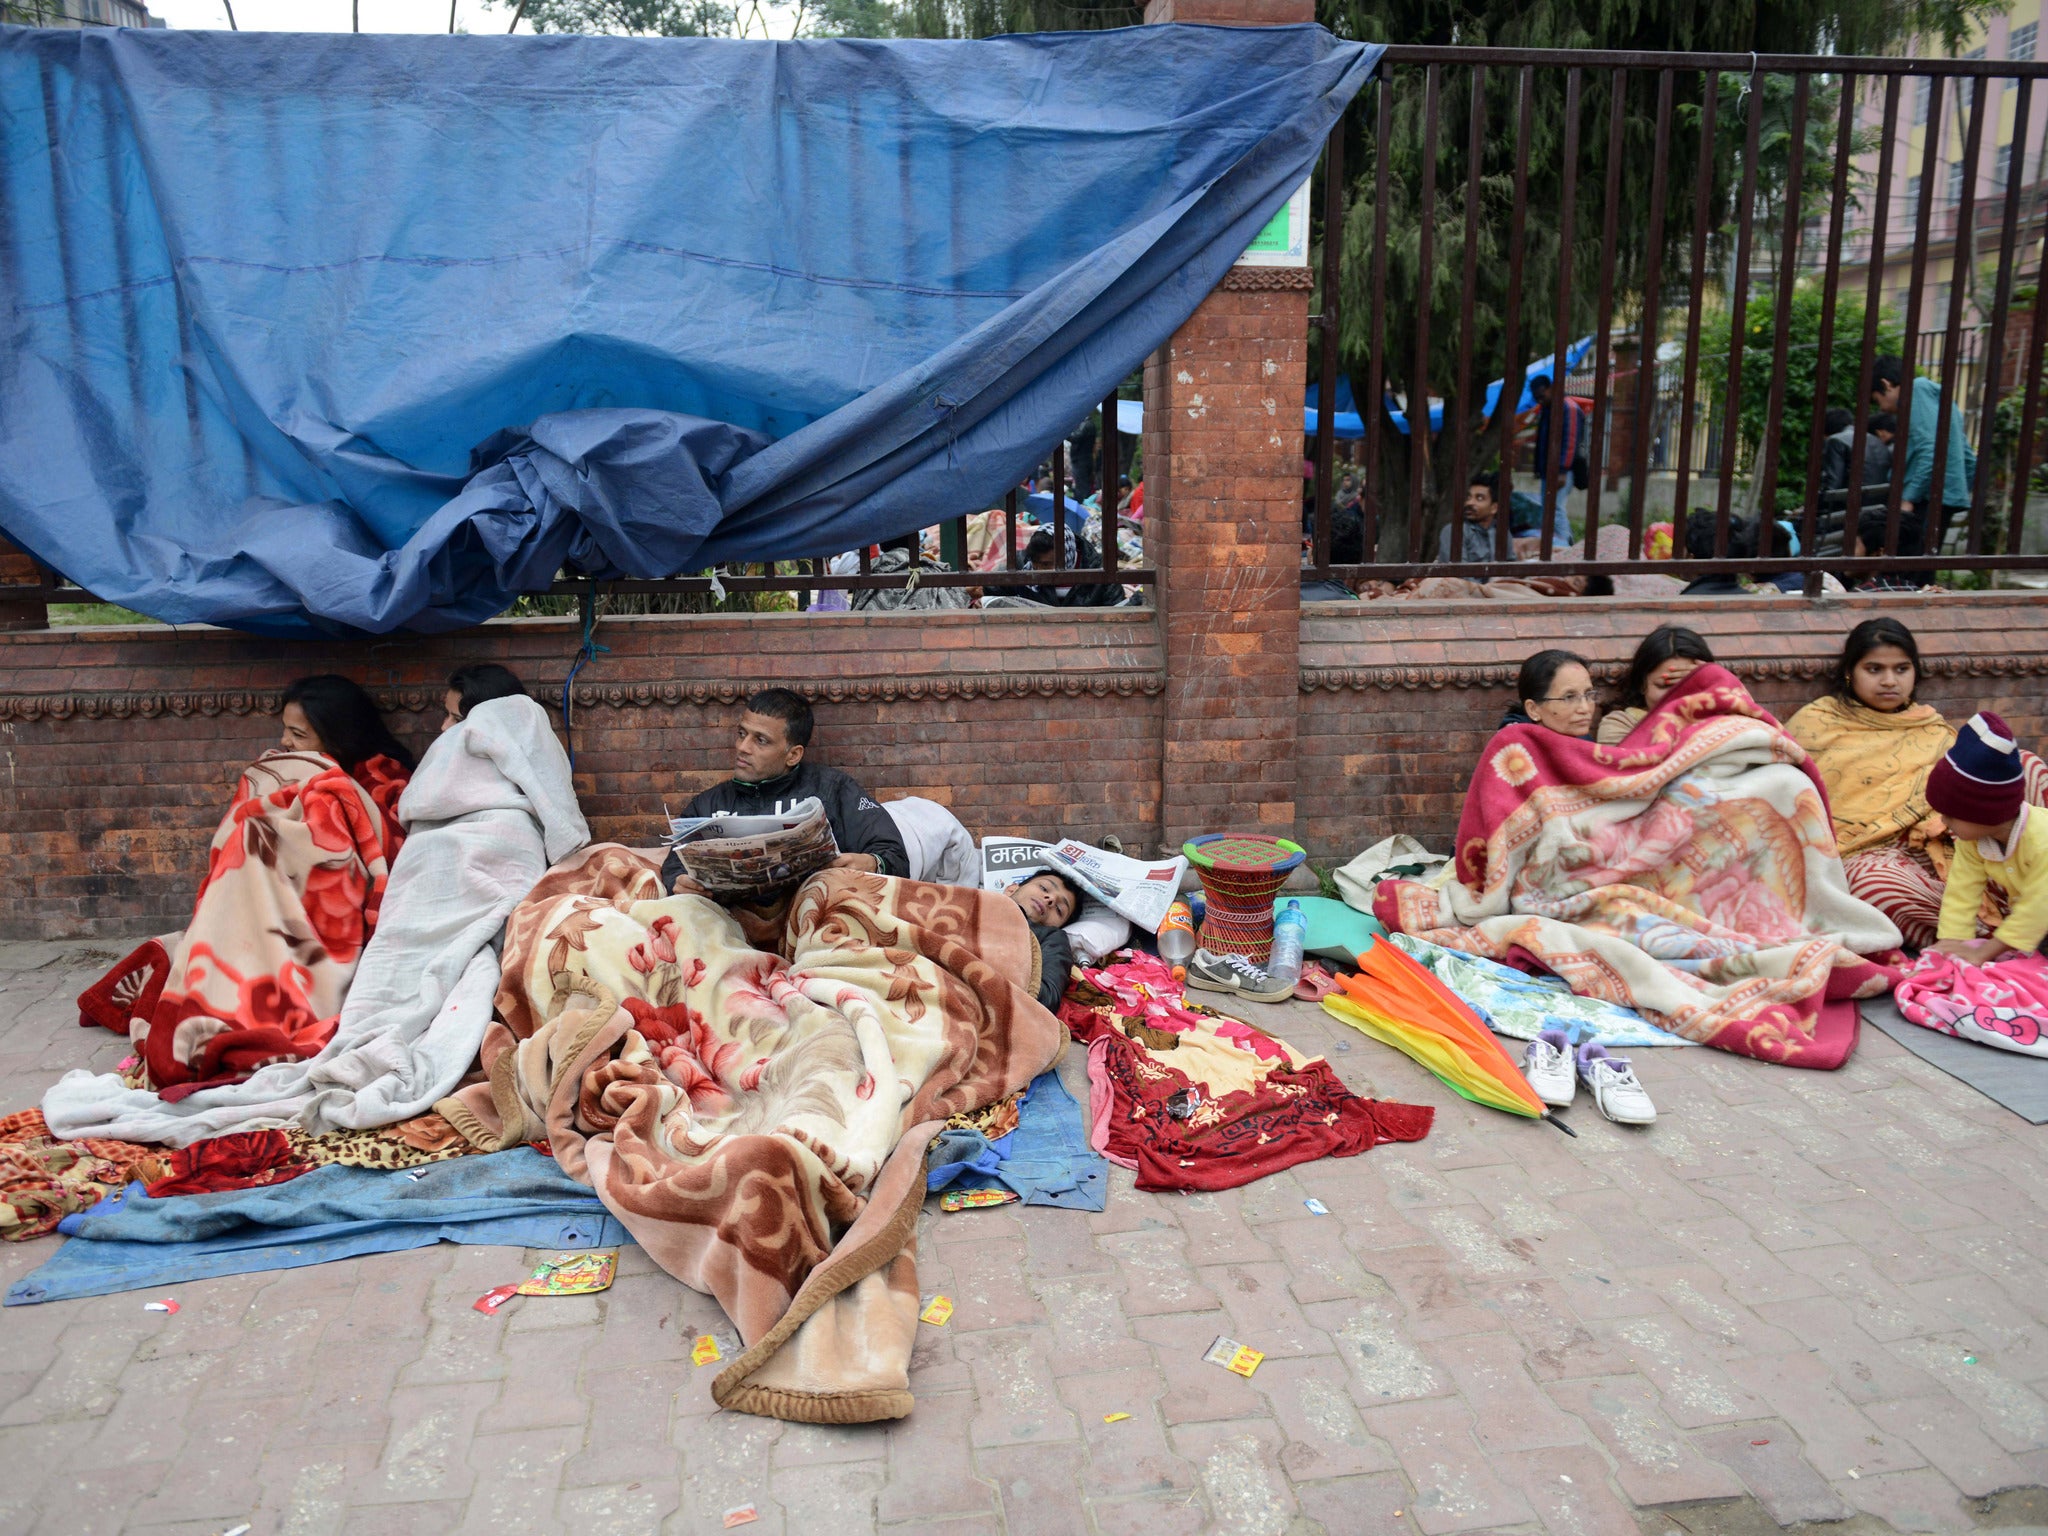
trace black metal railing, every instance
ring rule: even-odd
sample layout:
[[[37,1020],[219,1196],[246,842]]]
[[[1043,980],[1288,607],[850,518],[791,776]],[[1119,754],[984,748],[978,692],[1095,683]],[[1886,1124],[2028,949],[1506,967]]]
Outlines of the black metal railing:
[[[2029,283],[2039,305],[2048,250],[2048,154],[2029,145],[2042,64],[2001,61],[1390,47],[1377,78],[1331,135],[1322,168],[1318,398],[1334,404],[1340,372],[1356,382],[1364,434],[1352,456],[1361,531],[1355,560],[1332,556],[1336,411],[1320,410],[1309,456],[1317,471],[1304,562],[1321,579],[1530,575],[1588,576],[1806,573],[1810,593],[1826,571],[1838,577],[2048,567],[2048,556],[2022,554],[2027,491],[2041,445],[2042,324],[2021,316],[2024,355],[2010,357],[2015,289]],[[1567,408],[1545,412],[1538,533],[1518,542],[1500,505],[1488,560],[1464,560],[1468,471],[1502,469],[1501,502],[1517,476],[1521,388],[1534,356],[1583,409],[1586,483],[1570,547],[1553,537]],[[1966,430],[1935,432],[1928,502],[1905,515],[1902,472],[1880,487],[1862,485],[1874,361],[1883,352],[1937,383],[1942,411],[1967,410]],[[1846,486],[1821,492],[1825,413],[1844,393],[1853,416]],[[1953,439],[1979,451],[1966,504],[1942,500]],[[1920,147],[1901,121],[1902,87],[1922,79],[1931,98]],[[1695,508],[1712,514],[1712,546],[1686,557],[1686,528]],[[1646,525],[1673,528],[1673,559],[1645,559]],[[1899,165],[1915,159],[1913,215],[1896,217]],[[1909,386],[1894,411],[1901,461],[1916,406]],[[1474,379],[1498,371],[1503,384],[1491,413],[1474,397]],[[1930,254],[1946,266],[1942,313],[1930,313]],[[1778,520],[1791,523],[1801,554],[1765,541]],[[1996,152],[2006,91],[2014,92],[2009,150]],[[1575,370],[1567,349],[1590,334],[1592,355]],[[1616,339],[1634,340],[1634,360],[1618,367]]]

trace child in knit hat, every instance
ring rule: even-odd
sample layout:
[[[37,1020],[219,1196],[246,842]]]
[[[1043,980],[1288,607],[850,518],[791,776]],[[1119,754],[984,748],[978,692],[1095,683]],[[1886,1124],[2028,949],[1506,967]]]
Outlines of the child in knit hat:
[[[2011,952],[2033,952],[2048,934],[2048,812],[2037,812],[2025,802],[2020,754],[2011,731],[1998,715],[1980,711],[1959,731],[1957,741],[1930,772],[1925,792],[1929,806],[1945,820],[1954,842],[1954,858],[1943,893],[1935,948],[1974,964],[1985,964]],[[1991,938],[1977,940],[1978,913],[1988,881],[1995,881],[2009,895],[2008,916]]]

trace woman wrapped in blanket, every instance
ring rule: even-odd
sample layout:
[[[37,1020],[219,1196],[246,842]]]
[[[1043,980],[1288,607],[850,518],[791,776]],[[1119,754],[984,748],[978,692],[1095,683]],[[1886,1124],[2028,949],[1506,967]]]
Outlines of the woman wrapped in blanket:
[[[1715,661],[1707,642],[1693,630],[1676,626],[1661,626],[1651,632],[1637,648],[1608,713],[1601,719],[1595,738],[1599,745],[1619,744],[1648,714],[1701,666]]]
[[[1874,618],[1857,625],[1848,636],[1832,676],[1832,692],[1795,712],[1786,728],[1812,756],[1828,790],[1832,820],[1852,892],[1890,916],[1911,946],[1923,948],[1935,943],[1944,887],[1955,853],[1946,823],[1927,803],[1926,788],[1930,772],[1956,740],[1957,730],[1932,706],[1914,701],[1922,668],[1914,635],[1896,619]],[[2048,805],[2048,769],[2033,753],[2022,753],[2024,799],[2032,805]],[[1979,922],[1988,932],[2004,920],[2006,893],[1994,886],[1986,894]]]
[[[1523,662],[1517,679],[1517,704],[1505,711],[1500,728],[1522,724],[1536,724],[1566,736],[1583,739],[1591,733],[1597,711],[1597,699],[1589,664],[1581,657],[1566,650],[1552,649],[1536,653]]]
[[[185,932],[146,942],[79,998],[82,1024],[100,1023],[133,1039],[147,1085],[174,1099],[204,1086],[241,1080],[269,1062],[314,1056],[328,1040],[361,952],[373,931],[389,868],[403,837],[394,813],[413,766],[413,754],[393,737],[368,694],[347,678],[325,674],[295,681],[284,694],[279,745],[242,771],[230,807],[214,835],[191,921]]]
[[[1037,1001],[1049,1011],[1057,1012],[1070,980],[1073,962],[1071,946],[1065,930],[1080,910],[1082,893],[1077,885],[1062,875],[1046,869],[1008,887],[1006,893],[1022,910],[1039,945],[1041,962]]]

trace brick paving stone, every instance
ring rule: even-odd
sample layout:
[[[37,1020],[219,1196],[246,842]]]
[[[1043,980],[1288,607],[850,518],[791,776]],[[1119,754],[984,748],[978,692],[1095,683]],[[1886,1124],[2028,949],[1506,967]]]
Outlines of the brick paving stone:
[[[393,1390],[389,1406],[391,1426],[373,1485],[357,1495],[355,1502],[406,1504],[447,1499],[467,1499],[476,1477],[464,1454],[478,1418],[496,1397],[496,1385],[479,1383]]]
[[[1368,1409],[1364,1416],[1369,1429],[1389,1444],[1415,1490],[1410,1512],[1421,1530],[1431,1536],[1517,1524],[1534,1517],[1523,1495],[1502,1481],[1474,1441],[1472,1411],[1460,1402],[1446,1400],[1401,1404]]]
[[[1209,1516],[1197,1493],[1177,1493],[1088,1502],[1088,1509],[1101,1536],[1196,1536],[1211,1529]],[[930,1536],[953,1536],[951,1526],[942,1531],[933,1531]]]
[[[672,1478],[566,1490],[558,1493],[552,1514],[551,1528],[556,1531],[573,1531],[579,1536],[637,1536],[660,1529],[662,1522],[681,1507],[680,1484]]]
[[[1226,1313],[1212,1311],[1136,1318],[1131,1325],[1138,1336],[1152,1346],[1159,1371],[1167,1387],[1159,1401],[1162,1417],[1168,1425],[1246,1417],[1262,1413],[1262,1400],[1252,1383],[1201,1358],[1219,1335],[1228,1335],[1231,1324]]]
[[[1492,1469],[1525,1499],[1551,1536],[1639,1536],[1637,1524],[1626,1503],[1612,1489],[1607,1465],[1597,1450],[1587,1445],[1498,1454],[1490,1457]]]
[[[2016,1454],[2048,1446],[2048,1405],[2036,1391],[2001,1372],[1996,1357],[1976,1350],[1968,1339],[1952,1337],[1912,1339],[1888,1346],[1900,1358],[1940,1381],[1949,1393],[1973,1410],[1987,1435],[2007,1451]]]
[[[976,1470],[995,1487],[1005,1530],[1017,1536],[1060,1536],[1088,1529],[1078,1478],[1087,1459],[1079,1446],[1013,1445],[977,1451]]]
[[[1297,1505],[1279,1458],[1285,1434],[1269,1420],[1253,1419],[1177,1426],[1171,1436],[1175,1448],[1197,1468],[1200,1491],[1209,1508],[1214,1532],[1229,1536],[1286,1536]]]
[[[467,1460],[476,1477],[475,1491],[468,1503],[464,1529],[485,1536],[492,1532],[531,1532],[544,1536],[553,1530],[561,1466],[583,1441],[581,1426],[574,1428],[529,1429],[500,1434],[478,1434],[470,1441]]]
[[[1113,1259],[1122,1278],[1123,1310],[1131,1317],[1210,1310],[1219,1306],[1218,1298],[1202,1284],[1187,1234],[1177,1227],[1140,1230],[1098,1238],[1100,1249]]]
[[[1499,1317],[1474,1303],[1473,1289],[1484,1282],[1484,1277],[1464,1277],[1453,1254],[1433,1243],[1390,1249],[1359,1249],[1359,1261],[1366,1271],[1381,1280],[1397,1297],[1405,1314],[1405,1326],[1418,1340],[1497,1331],[1502,1324]]]
[[[1339,1358],[1322,1356],[1293,1359],[1270,1359],[1261,1365],[1254,1381],[1287,1439],[1281,1454],[1281,1463],[1293,1480],[1340,1477],[1391,1470],[1397,1465],[1389,1449],[1368,1431],[1349,1389],[1347,1368]]]
[[[1413,1497],[1405,1479],[1398,1471],[1368,1475],[1295,1481],[1295,1493],[1303,1513],[1329,1533],[1364,1531],[1384,1533],[1403,1532],[1413,1528],[1406,1515]],[[1608,1536],[1603,1531],[1586,1536]],[[1631,1536],[1626,1531],[1615,1536]]]
[[[1695,1432],[1690,1439],[1705,1454],[1737,1474],[1778,1524],[1787,1525],[1805,1521],[1834,1521],[1848,1518],[1852,1512],[1820,1474],[1803,1458],[1801,1444],[1789,1425],[1775,1419],[1760,1418],[1740,1427]]]
[[[1627,1358],[1631,1367],[1656,1387],[1664,1416],[1683,1429],[1766,1416],[1768,1411],[1761,1401],[1737,1386],[1682,1320],[1668,1313],[1660,1317],[1632,1317],[1613,1323],[1595,1323],[1593,1331],[1612,1338],[1617,1351]]]
[[[1273,1357],[1331,1353],[1334,1347],[1327,1333],[1309,1321],[1290,1295],[1286,1265],[1277,1263],[1212,1265],[1198,1271],[1208,1292],[1218,1299],[1231,1320],[1229,1334]]]
[[[976,1448],[1022,1443],[1072,1440],[1078,1434],[1071,1414],[1060,1404],[1054,1384],[1056,1372],[1051,1354],[1051,1338],[1046,1331],[1017,1329],[979,1334],[962,1334],[955,1347],[972,1374],[978,1404],[969,1437]]]
[[[1946,1394],[1869,1405],[1866,1410],[1873,1422],[1906,1440],[1967,1497],[1983,1497],[2001,1490],[2022,1486],[2032,1480],[2027,1469],[1993,1442],[1973,1413]]]
[[[1063,1399],[1073,1411],[1088,1458],[1079,1475],[1084,1495],[1090,1500],[1185,1490],[1194,1484],[1194,1472],[1170,1447],[1159,1403],[1167,1391],[1166,1379],[1150,1366],[1076,1375],[1062,1374],[1057,1385]],[[1130,1415],[1114,1423],[1106,1422],[1110,1414]]]
[[[1527,1369],[1541,1383],[1570,1378],[1606,1376],[1627,1373],[1627,1360],[1613,1345],[1596,1337],[1572,1306],[1561,1283],[1547,1277],[1500,1282],[1478,1289],[1478,1299],[1497,1324],[1504,1322],[1525,1345]]]
[[[890,1423],[885,1430],[889,1480],[878,1496],[879,1517],[885,1521],[945,1518],[995,1512],[994,1494],[988,1483],[975,1473],[972,1455],[959,1429],[974,1413],[971,1393],[957,1392],[921,1395],[908,1418]]]
[[[1061,1371],[1088,1371],[1151,1366],[1152,1349],[1131,1333],[1124,1289],[1119,1279],[1109,1276],[1084,1276],[1039,1285],[1039,1295],[1047,1314]]]
[[[1846,1479],[1852,1470],[1862,1477],[1925,1466],[1923,1458],[1904,1440],[1884,1433],[1852,1404],[1825,1361],[1810,1353],[1796,1353],[1729,1362],[1728,1371],[1738,1382],[1764,1400],[1799,1434],[1807,1460],[1829,1480]]]
[[[1439,1341],[1432,1351],[1454,1380],[1460,1397],[1472,1410],[1475,1437],[1483,1452],[1489,1454],[1582,1444],[1588,1437],[1576,1420],[1561,1412],[1528,1375],[1513,1335],[1494,1334]]]
[[[1616,1465],[1616,1478],[1623,1492],[1636,1504],[1647,1505],[1739,1496],[1743,1489],[1738,1479],[1724,1467],[1701,1456],[1658,1409],[1654,1388],[1638,1377],[1614,1377],[1589,1380],[1560,1381],[1547,1386],[1548,1394],[1563,1411],[1576,1415],[1606,1446]]]
[[[1944,1535],[1971,1529],[1974,1524],[1953,1485],[1930,1468],[1851,1480],[1843,1494],[1852,1506],[1889,1523],[1895,1530],[1906,1533],[1929,1532]]]

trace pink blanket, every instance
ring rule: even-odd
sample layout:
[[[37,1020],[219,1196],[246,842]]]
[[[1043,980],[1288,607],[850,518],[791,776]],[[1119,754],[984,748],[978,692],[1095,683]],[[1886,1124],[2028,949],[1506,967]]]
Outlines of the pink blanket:
[[[1951,955],[1928,950],[1898,983],[1894,993],[1901,1013],[1911,1022],[1955,1037],[2022,1054],[2048,1057],[2048,963],[2038,954],[2015,955],[1981,966],[1961,962]]]
[[[1824,789],[1807,754],[1725,668],[1701,666],[1620,744],[1605,747],[1528,724],[1502,729],[1485,748],[1469,789],[1457,838],[1456,879],[1440,891],[1414,882],[1386,881],[1377,890],[1374,914],[1391,929],[1500,961],[1524,954],[1567,980],[1575,993],[1632,1007],[1653,1024],[1699,1043],[1786,1064],[1825,1069],[1840,1066],[1854,1045],[1857,1020],[1850,999],[1884,990],[1889,974],[1860,957],[1894,949],[1899,932],[1883,914],[1851,894],[1836,850]]]

